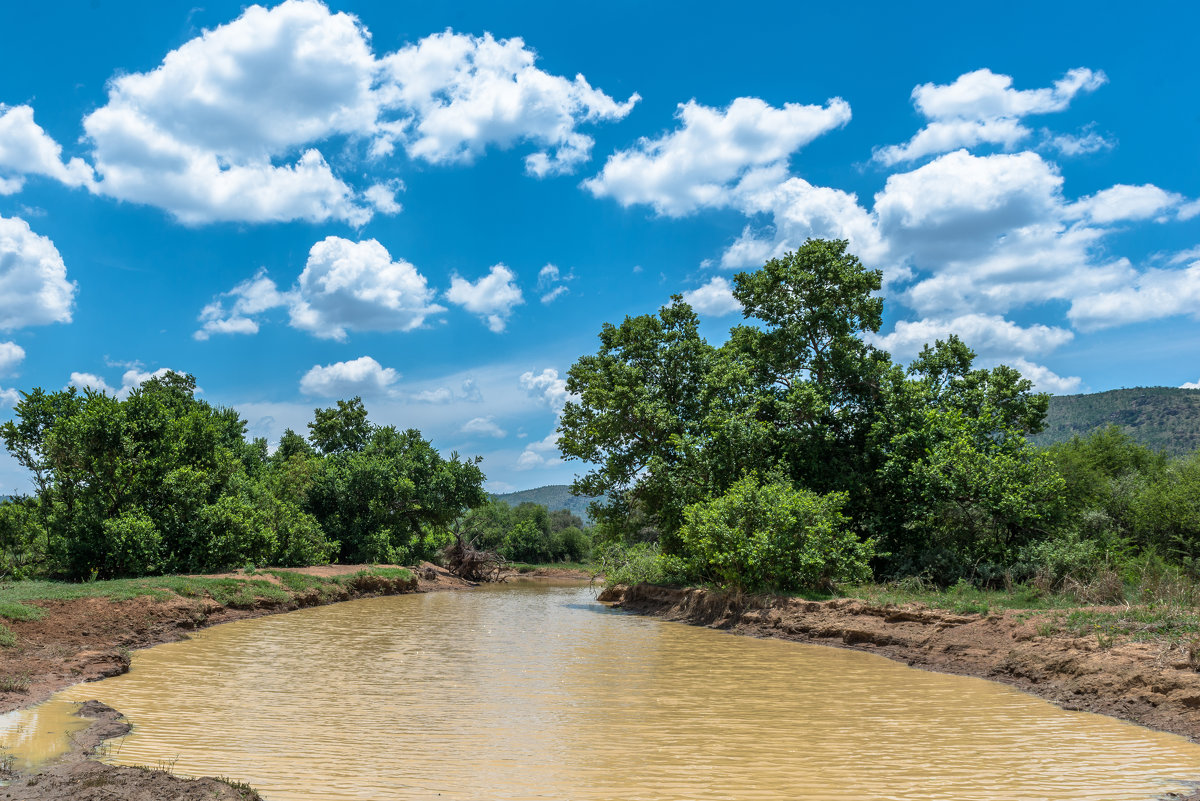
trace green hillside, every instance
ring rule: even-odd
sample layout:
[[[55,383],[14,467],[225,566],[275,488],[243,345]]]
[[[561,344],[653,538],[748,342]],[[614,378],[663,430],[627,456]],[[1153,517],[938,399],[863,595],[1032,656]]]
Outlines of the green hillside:
[[[1200,448],[1200,390],[1158,387],[1113,390],[1099,393],[1051,397],[1044,432],[1030,439],[1036,444],[1045,445],[1068,440],[1076,434],[1083,435],[1099,427],[1116,424],[1139,443],[1177,455],[1189,454]]]
[[[494,499],[503,500],[511,506],[516,506],[523,502],[532,502],[546,506],[550,510],[567,509],[582,518],[586,524],[590,522],[587,512],[587,507],[595,498],[591,497],[571,495],[569,485],[548,485],[541,487],[508,493],[491,495]]]

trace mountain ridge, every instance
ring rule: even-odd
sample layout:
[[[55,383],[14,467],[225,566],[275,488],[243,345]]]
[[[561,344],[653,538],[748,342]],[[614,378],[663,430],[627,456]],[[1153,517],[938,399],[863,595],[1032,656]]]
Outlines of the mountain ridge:
[[[534,488],[504,493],[491,493],[491,499],[501,500],[513,507],[523,502],[532,502],[546,506],[549,510],[566,509],[582,518],[585,524],[591,523],[587,511],[590,503],[598,498],[571,495],[569,485],[553,484]]]
[[[1066,441],[1077,435],[1083,436],[1099,427],[1115,424],[1138,443],[1179,457],[1200,450],[1200,390],[1171,387],[1135,387],[1083,394],[1051,396],[1043,433],[1028,438],[1036,445],[1045,446]]]

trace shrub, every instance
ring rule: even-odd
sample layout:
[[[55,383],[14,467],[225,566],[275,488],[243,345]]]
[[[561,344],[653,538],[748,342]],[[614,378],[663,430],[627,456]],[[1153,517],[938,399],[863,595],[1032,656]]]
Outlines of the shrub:
[[[873,540],[861,541],[845,527],[846,519],[840,512],[846,501],[845,493],[817,494],[775,479],[762,484],[753,474],[735,483],[725,495],[686,507],[680,534],[684,567],[691,577],[744,591],[826,589],[836,583],[868,580],[871,574],[869,562],[874,553]]]
[[[582,562],[588,557],[591,549],[591,541],[587,533],[574,525],[557,532],[561,542],[562,557],[567,561]]]
[[[631,585],[642,583],[669,585],[684,583],[686,578],[683,562],[677,557],[662,555],[658,543],[638,543],[627,545],[609,543],[597,548],[593,556],[599,572],[603,575],[607,586],[620,584]]]

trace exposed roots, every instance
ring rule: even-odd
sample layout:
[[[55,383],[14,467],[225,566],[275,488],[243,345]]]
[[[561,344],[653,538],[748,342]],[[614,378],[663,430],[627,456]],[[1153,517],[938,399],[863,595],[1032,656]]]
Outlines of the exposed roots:
[[[482,582],[497,582],[502,580],[501,574],[505,566],[503,558],[493,551],[478,550],[472,544],[459,539],[444,548],[443,555],[446,568],[456,575],[469,581]]]

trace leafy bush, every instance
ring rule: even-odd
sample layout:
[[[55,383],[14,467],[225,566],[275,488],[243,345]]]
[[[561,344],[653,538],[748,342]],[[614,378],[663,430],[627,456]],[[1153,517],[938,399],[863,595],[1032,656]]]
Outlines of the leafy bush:
[[[576,526],[570,526],[557,533],[560,539],[562,556],[566,561],[581,562],[586,560],[591,550],[591,541],[589,535]]]
[[[22,579],[30,577],[43,567],[46,556],[47,535],[36,512],[36,503],[30,499],[0,503],[0,578]]]
[[[685,583],[686,579],[684,565],[679,558],[662,554],[658,543],[637,543],[630,545],[607,543],[596,548],[593,557],[599,571],[604,577],[606,585],[611,586],[619,584],[628,585],[643,583],[669,585]]]
[[[867,580],[871,574],[869,562],[874,553],[872,540],[861,541],[845,527],[847,520],[840,512],[847,499],[844,493],[819,495],[776,479],[762,484],[753,474],[735,483],[725,495],[686,508],[680,533],[683,565],[691,577],[746,591],[827,588],[835,583]]]
[[[1116,549],[1115,543],[1111,550],[1100,540],[1082,537],[1078,531],[1067,530],[1058,532],[1049,538],[1028,544],[1018,554],[1016,571],[1021,578],[1038,577],[1054,588],[1060,588],[1065,580],[1069,579],[1079,583],[1091,582],[1110,561]]]

